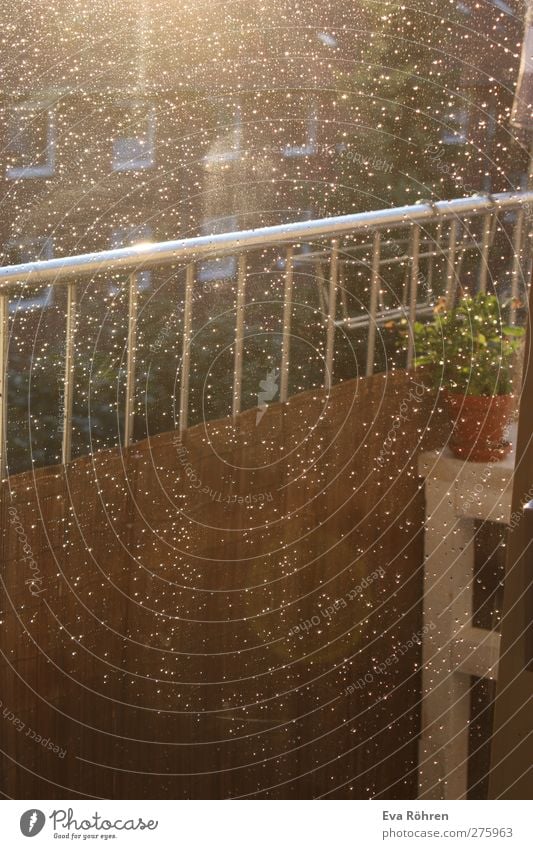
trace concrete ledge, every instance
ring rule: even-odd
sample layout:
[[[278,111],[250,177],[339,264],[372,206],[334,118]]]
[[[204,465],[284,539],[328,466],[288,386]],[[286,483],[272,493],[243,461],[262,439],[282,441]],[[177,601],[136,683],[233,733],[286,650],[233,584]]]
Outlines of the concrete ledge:
[[[434,482],[448,483],[453,499],[455,514],[459,517],[505,523],[510,522],[513,471],[515,457],[513,452],[501,462],[493,463],[476,463],[466,462],[455,457],[447,447],[439,451],[425,452],[418,457],[418,474],[425,479],[427,484]]]
[[[471,627],[465,627],[454,638],[452,653],[452,660],[455,664],[457,672],[493,680],[497,680],[501,636],[498,632]]]

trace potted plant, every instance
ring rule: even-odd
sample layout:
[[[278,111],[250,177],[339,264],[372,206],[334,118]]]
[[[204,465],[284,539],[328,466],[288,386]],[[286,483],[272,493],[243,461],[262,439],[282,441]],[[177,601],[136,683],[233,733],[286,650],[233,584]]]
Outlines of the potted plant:
[[[503,439],[514,410],[513,379],[516,374],[517,356],[524,334],[524,328],[510,325],[508,316],[510,304],[502,306],[495,295],[481,294],[463,297],[455,307],[447,309],[444,301],[439,302],[434,312],[433,321],[426,323],[417,322],[414,326],[415,366],[427,366],[430,377],[451,417],[454,426],[449,446],[457,457],[476,462],[498,461],[509,452],[511,445]]]

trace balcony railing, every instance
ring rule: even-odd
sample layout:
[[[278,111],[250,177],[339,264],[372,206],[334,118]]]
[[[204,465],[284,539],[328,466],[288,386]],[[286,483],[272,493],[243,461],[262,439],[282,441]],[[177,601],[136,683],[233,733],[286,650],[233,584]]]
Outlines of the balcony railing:
[[[139,275],[148,268],[185,268],[182,357],[179,397],[179,428],[182,432],[188,425],[192,319],[198,263],[238,255],[235,321],[232,411],[234,418],[241,411],[247,275],[247,261],[250,254],[272,248],[282,251],[277,264],[283,270],[280,382],[280,402],[286,402],[289,394],[291,323],[295,269],[310,264],[318,284],[326,333],[323,386],[327,388],[332,384],[336,329],[366,328],[366,376],[374,372],[377,327],[391,319],[405,317],[410,327],[418,316],[430,313],[438,294],[451,306],[460,286],[466,256],[470,256],[469,283],[484,292],[492,275],[490,250],[498,225],[509,248],[509,268],[505,271],[510,295],[518,300],[524,275],[524,260],[530,229],[533,192],[484,195],[401,207],[196,238],[153,243],[83,255],[70,256],[0,268],[0,478],[6,477],[7,402],[9,315],[10,299],[28,287],[67,287],[64,357],[64,400],[62,414],[62,460],[65,465],[71,458],[76,330],[78,309],[77,284],[83,278],[120,271],[128,275],[128,321],[126,354],[123,446],[132,444],[134,421]],[[342,279],[351,266],[368,274],[368,307],[352,316]],[[399,265],[405,269],[405,285],[395,304],[388,306],[383,295],[384,269]],[[407,351],[406,367],[411,367],[415,348],[411,334]],[[444,263],[442,279],[434,286],[437,261]],[[426,263],[426,274],[420,274],[421,259]],[[477,267],[472,270],[472,257]]]

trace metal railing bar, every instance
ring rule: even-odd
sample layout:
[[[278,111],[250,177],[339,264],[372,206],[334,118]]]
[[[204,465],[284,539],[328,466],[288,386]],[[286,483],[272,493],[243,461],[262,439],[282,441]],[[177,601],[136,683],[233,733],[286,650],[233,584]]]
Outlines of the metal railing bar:
[[[77,314],[76,284],[80,274],[117,273],[130,268],[129,283],[126,385],[123,444],[128,447],[133,441],[135,404],[137,322],[139,273],[143,267],[184,263],[186,267],[183,353],[180,393],[179,429],[184,430],[188,425],[191,332],[196,259],[200,257],[238,254],[238,271],[232,411],[235,419],[241,409],[247,264],[248,251],[285,245],[287,260],[285,267],[280,397],[283,402],[288,398],[291,326],[295,261],[305,258],[294,253],[294,241],[330,240],[329,280],[326,284],[326,247],[312,255],[322,314],[325,318],[326,330],[324,387],[328,390],[332,386],[335,337],[336,328],[368,329],[366,375],[373,375],[377,327],[384,322],[407,317],[411,328],[416,317],[431,314],[433,308],[430,303],[417,300],[420,260],[428,257],[432,275],[436,258],[445,257],[446,306],[453,307],[462,261],[467,250],[481,251],[480,290],[486,289],[490,246],[500,222],[499,214],[503,209],[517,211],[513,232],[513,261],[511,274],[513,301],[511,321],[515,322],[517,298],[520,292],[525,237],[526,204],[533,204],[533,191],[462,199],[379,211],[199,238],[149,244],[129,248],[0,268],[0,476],[3,480],[7,472],[7,339],[9,320],[9,292],[19,285],[67,285],[67,301],[62,448],[62,460],[65,465],[71,458],[75,341]],[[338,288],[348,264],[369,268],[369,261],[348,253],[371,248],[371,283],[369,313],[354,317],[348,317],[346,295],[341,291],[343,319],[337,320]],[[403,296],[405,304],[397,309],[386,309],[380,283],[380,267],[403,263],[406,267]],[[404,240],[386,238],[392,228],[411,229],[410,250],[402,256],[383,257],[383,246],[399,248]],[[481,244],[469,236],[466,223],[476,216],[482,216]],[[342,234],[359,241],[339,253]],[[427,223],[436,224],[436,241],[423,235]],[[409,339],[407,361],[411,367],[414,357],[414,345]],[[441,244],[443,227],[450,221],[448,238]],[[373,239],[361,247],[361,235],[368,240],[371,231]]]
[[[287,249],[285,273],[283,314],[282,323],[282,351],[280,381],[280,402],[285,403],[288,397],[289,365],[290,351],[291,318],[292,306],[293,268],[294,250],[292,246]]]
[[[220,255],[321,238],[334,238],[379,227],[386,228],[459,217],[482,214],[483,212],[517,208],[533,203],[533,192],[512,192],[493,195],[489,198],[481,195],[472,197],[392,208],[308,221],[297,222],[249,230],[163,242],[151,243],[100,252],[27,263],[21,265],[0,267],[0,291],[10,284],[24,280],[34,285],[43,282],[58,286],[69,278],[127,269],[131,270],[172,263],[196,261],[203,257]]]
[[[234,370],[232,413],[234,420],[241,410],[242,380],[243,360],[244,332],[245,302],[246,286],[246,254],[239,255],[238,270],[235,343]]]
[[[374,368],[375,341],[376,333],[376,320],[380,283],[379,265],[381,246],[381,234],[379,230],[374,233],[370,293],[369,317],[367,347],[366,376],[372,376]]]
[[[489,261],[489,253],[492,240],[492,226],[493,216],[491,212],[483,217],[483,228],[481,246],[481,252],[479,273],[478,288],[481,293],[486,293],[489,268],[488,259]]]
[[[466,243],[468,239],[468,234],[465,228],[461,235],[459,243],[456,247],[456,256],[454,265],[455,271],[454,275],[455,281],[460,280],[465,253],[467,249]],[[476,250],[478,250],[478,246],[475,244]],[[454,296],[455,298],[455,291]]]
[[[457,236],[458,221],[456,218],[451,221],[449,241],[449,249],[447,257],[446,284],[446,306],[449,310],[453,305],[455,297],[456,284],[455,261],[455,256]]]
[[[129,447],[133,439],[135,404],[135,377],[136,355],[137,315],[137,302],[138,298],[137,273],[133,272],[129,277],[128,296],[128,320],[126,370],[126,389],[124,419],[124,432],[123,443],[124,447]]]
[[[369,252],[372,248],[372,240],[352,245],[343,246],[343,255],[339,259],[339,266],[350,265],[355,258],[354,254]],[[316,260],[325,256],[326,250],[321,248],[301,254],[294,258],[300,263],[305,264]],[[389,247],[395,249],[400,245],[407,247],[409,243],[409,238],[405,238],[399,237],[395,239],[384,240],[382,236],[381,245],[383,254],[385,249]],[[419,239],[421,246],[435,244],[435,239],[431,237]],[[394,229],[407,228],[410,222],[408,220],[405,224],[399,226]],[[375,228],[382,232],[384,228]],[[381,260],[386,261],[387,257]],[[396,256],[390,258],[396,258]]]
[[[319,306],[319,309],[322,315],[326,315],[327,311],[324,294],[324,283],[325,275],[323,262],[317,262],[315,266],[315,274],[317,286]]]
[[[516,308],[520,295],[520,284],[522,269],[522,259],[525,213],[523,209],[518,212],[514,227],[513,238],[513,263],[511,275],[511,295],[512,299],[510,313],[511,324],[515,324],[516,312]]]
[[[402,318],[408,319],[408,315],[405,307],[400,307],[396,308],[391,308],[381,312],[376,312],[375,324],[379,326],[390,321],[395,321]],[[368,313],[363,315],[347,319],[340,319],[335,322],[336,326],[350,330],[355,329],[366,329],[370,323],[370,319]],[[417,303],[415,313],[417,317],[432,315],[434,311],[434,306],[426,303]]]
[[[427,255],[425,252],[420,254],[420,258],[428,258],[427,275],[427,283],[426,287],[428,297],[430,297],[433,291],[433,280],[435,268],[435,258],[442,257],[443,254],[441,249],[442,227],[442,222],[439,222],[436,228],[435,238],[428,241],[436,248]],[[421,244],[425,244],[425,240],[421,240]]]
[[[346,270],[346,266],[339,260],[339,292],[340,296],[342,313],[345,318],[348,318],[349,314],[348,309],[348,304],[346,295],[345,278]]]
[[[71,461],[72,439],[72,421],[74,390],[74,368],[75,338],[77,311],[77,292],[76,283],[70,282],[67,289],[67,305],[65,339],[65,361],[63,395],[62,447],[62,464],[67,465]]]
[[[195,268],[194,264],[189,264],[186,269],[185,280],[185,288],[182,353],[180,391],[179,421],[178,425],[178,429],[180,433],[184,432],[188,426],[189,389],[190,381],[190,363],[192,328],[192,307],[194,291],[195,273]]]
[[[420,227],[415,224],[411,238],[411,270],[410,277],[408,338],[407,365],[408,369],[412,367],[414,352],[414,325],[416,318],[417,296],[419,269],[419,253]]]
[[[384,296],[384,292],[381,286],[379,286],[378,290],[379,306],[380,310],[385,310],[386,308],[385,300]]]
[[[389,257],[382,257],[380,260],[380,265],[390,265],[410,263],[410,255],[406,253],[399,256]],[[420,253],[420,259],[424,258],[429,260],[446,256],[449,251],[449,246],[442,246],[434,251],[425,251]],[[346,259],[344,258],[339,260],[340,267],[353,266],[368,267],[368,261],[353,257]],[[461,251],[465,252],[471,250],[479,251],[479,243],[472,241],[467,243],[461,241]],[[371,244],[367,247],[371,248]]]
[[[401,302],[404,309],[407,305],[409,297],[410,266],[410,258],[405,264],[405,268],[403,276],[402,287],[402,297]]]
[[[333,381],[333,370],[334,348],[335,333],[336,325],[335,321],[336,315],[336,302],[338,275],[339,241],[335,239],[332,242],[332,248],[331,252],[328,300],[327,325],[326,352],[325,361],[324,384],[326,391],[330,391]]]

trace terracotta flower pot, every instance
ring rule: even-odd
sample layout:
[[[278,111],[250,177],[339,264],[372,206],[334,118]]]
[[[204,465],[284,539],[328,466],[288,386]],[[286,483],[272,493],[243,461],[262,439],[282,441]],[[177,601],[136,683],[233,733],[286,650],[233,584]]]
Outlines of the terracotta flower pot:
[[[453,431],[449,444],[452,451],[457,457],[474,462],[495,462],[504,458],[510,451],[512,445],[504,440],[504,432],[512,416],[514,408],[514,399],[513,395],[487,396],[466,396],[443,391],[441,396],[453,422]]]

